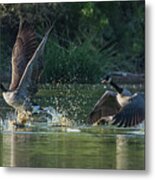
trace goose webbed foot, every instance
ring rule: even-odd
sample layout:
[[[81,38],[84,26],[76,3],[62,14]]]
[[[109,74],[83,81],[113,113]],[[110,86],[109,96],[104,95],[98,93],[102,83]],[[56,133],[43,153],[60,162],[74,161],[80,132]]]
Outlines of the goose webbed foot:
[[[31,114],[29,111],[21,112],[18,111],[17,117],[16,120],[16,125],[19,126],[25,126],[25,125],[30,118]]]
[[[18,120],[11,120],[9,123],[10,126],[15,128],[16,129],[20,128],[24,128],[25,126],[26,125],[19,122],[16,121]]]
[[[14,125],[16,129],[21,128],[25,128],[25,124],[19,123],[17,122],[12,125]]]

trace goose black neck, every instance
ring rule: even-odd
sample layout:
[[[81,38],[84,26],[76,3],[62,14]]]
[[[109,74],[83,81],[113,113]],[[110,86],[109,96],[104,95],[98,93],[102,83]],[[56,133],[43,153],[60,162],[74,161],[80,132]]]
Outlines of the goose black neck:
[[[7,90],[4,86],[4,85],[0,83],[0,88],[3,92],[7,92]]]
[[[117,84],[112,81],[110,82],[111,86],[113,86],[119,94],[121,94],[123,90],[123,88],[119,87]]]

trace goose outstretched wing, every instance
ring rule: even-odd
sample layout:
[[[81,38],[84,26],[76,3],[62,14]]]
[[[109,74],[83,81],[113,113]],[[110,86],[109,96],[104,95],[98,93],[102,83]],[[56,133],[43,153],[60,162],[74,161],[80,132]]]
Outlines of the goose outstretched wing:
[[[119,127],[129,127],[134,126],[142,122],[145,118],[145,106],[144,97],[140,94],[136,94],[131,97],[126,105],[120,109],[120,110],[113,118],[112,123],[113,125],[117,125]]]
[[[117,113],[120,108],[120,107],[116,99],[116,93],[112,91],[106,91],[99,100],[98,100],[93,109],[89,115],[88,119],[88,123],[92,124],[96,122],[102,118],[102,117],[111,116]]]
[[[11,83],[9,87],[9,90],[14,90],[17,88],[21,78],[27,65],[34,53],[36,49],[37,45],[35,33],[33,29],[30,25],[26,20],[21,20],[18,32],[16,39],[16,41],[13,48],[12,55],[12,76]]]
[[[42,58],[42,57],[44,50],[46,42],[47,42],[48,36],[52,28],[52,26],[46,33],[39,45],[35,51],[32,57],[28,63],[23,74],[21,78],[17,89],[18,93],[21,93],[25,95],[25,96],[29,96],[30,95],[30,91],[32,83],[32,78],[31,78],[33,74],[34,69],[36,68],[36,64],[38,64],[39,59]]]

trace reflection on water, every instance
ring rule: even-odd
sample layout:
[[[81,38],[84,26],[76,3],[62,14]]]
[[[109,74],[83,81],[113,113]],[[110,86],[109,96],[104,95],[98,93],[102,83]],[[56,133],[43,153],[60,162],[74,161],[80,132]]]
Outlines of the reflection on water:
[[[2,152],[2,157],[1,163],[3,166],[20,167],[42,167],[65,168],[83,168],[124,169],[144,169],[144,139],[143,135],[132,135],[132,131],[130,132],[131,134],[124,134],[124,131],[117,129],[91,128],[85,128],[81,128],[81,132],[67,132],[67,129],[55,128],[45,131],[35,129],[23,130],[19,130],[15,132],[4,132],[3,137],[1,142]],[[118,132],[121,135],[117,135]]]
[[[42,122],[42,117],[37,117],[38,122],[35,121],[25,128],[16,130],[14,129],[11,130],[4,126],[0,125],[0,166],[23,167],[40,167],[63,168],[86,168],[109,169],[138,169],[142,170],[145,168],[144,159],[144,129],[139,129],[131,128],[127,129],[104,126],[100,127],[90,127],[83,125],[91,108],[103,92],[103,88],[101,86],[77,87],[73,87],[67,86],[67,88],[59,89],[50,89],[50,91],[46,89],[40,90],[36,99],[37,104],[38,102],[42,107],[51,106],[70,120],[73,120],[77,123],[71,125],[68,127],[52,127],[48,120],[47,123]],[[0,105],[1,103],[0,113],[7,118],[6,114],[10,113],[10,109],[6,105],[2,98],[0,98]]]
[[[117,135],[116,138],[116,168],[119,169],[127,169],[128,167],[128,159],[127,155],[128,157],[128,151],[127,153],[128,149],[128,144],[127,142],[128,140],[125,136],[121,135]]]

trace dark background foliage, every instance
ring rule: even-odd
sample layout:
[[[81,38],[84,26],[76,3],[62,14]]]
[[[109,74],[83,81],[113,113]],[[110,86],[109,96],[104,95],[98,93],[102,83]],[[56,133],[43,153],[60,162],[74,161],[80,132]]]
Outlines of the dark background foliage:
[[[110,71],[128,71],[134,73],[144,73],[145,67],[144,40],[145,28],[144,30],[145,16],[145,1],[117,1],[111,2],[94,2],[54,3],[38,4],[34,3],[30,4],[0,4],[0,70],[1,80],[6,81],[10,81],[11,67],[11,53],[18,30],[20,16],[24,16],[33,24],[38,36],[38,41],[40,41],[39,37],[44,35],[49,26],[55,22],[53,30],[50,36],[46,47],[45,58],[46,63],[44,73],[41,80],[45,82],[55,83],[59,82],[64,83],[97,83],[104,74]]]

